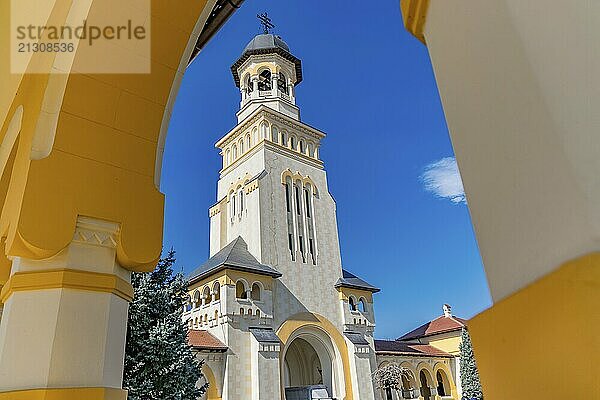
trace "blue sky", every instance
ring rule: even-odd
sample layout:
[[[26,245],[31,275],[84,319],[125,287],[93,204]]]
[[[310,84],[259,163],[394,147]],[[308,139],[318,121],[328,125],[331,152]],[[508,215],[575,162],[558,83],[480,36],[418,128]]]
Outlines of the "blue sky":
[[[282,36],[296,56],[302,60],[304,81],[298,86],[296,94],[303,121],[328,133],[320,149],[328,175],[330,190],[336,200],[343,266],[383,290],[375,296],[377,338],[394,338],[442,313],[442,303],[452,304],[455,315],[468,318],[490,306],[491,302],[467,206],[463,197],[442,108],[426,48],[402,28],[398,1],[382,2],[376,7],[365,1],[248,0],[211,41],[187,71],[175,107],[169,130],[163,167],[161,189],[166,195],[165,248],[175,247],[179,265],[188,273],[208,257],[208,207],[216,201],[216,183],[221,162],[214,143],[234,126],[240,98],[229,69],[245,46],[260,29],[256,13],[267,11],[276,26],[275,33]]]

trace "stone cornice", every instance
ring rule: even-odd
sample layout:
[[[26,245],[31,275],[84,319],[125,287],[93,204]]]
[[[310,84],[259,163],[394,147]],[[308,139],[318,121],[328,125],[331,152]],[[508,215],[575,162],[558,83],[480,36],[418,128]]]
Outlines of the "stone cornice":
[[[215,147],[222,149],[228,145],[237,138],[237,134],[246,130],[263,118],[275,121],[316,140],[320,140],[326,136],[326,134],[300,121],[295,120],[267,107],[267,106],[262,105],[240,124],[235,127],[231,130],[221,139],[215,144]]]

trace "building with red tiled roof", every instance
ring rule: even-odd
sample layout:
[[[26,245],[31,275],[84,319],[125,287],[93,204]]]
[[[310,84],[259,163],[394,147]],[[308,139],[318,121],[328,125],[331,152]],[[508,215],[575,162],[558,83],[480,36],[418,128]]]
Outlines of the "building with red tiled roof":
[[[410,371],[410,378],[403,378],[402,391],[403,398],[438,399],[461,399],[459,361],[459,351],[462,329],[466,327],[466,320],[452,315],[450,305],[444,304],[442,315],[414,329],[395,340],[374,340],[378,369],[389,364],[398,364]],[[392,392],[383,391],[375,396],[379,400],[388,400],[396,398]]]
[[[196,350],[202,351],[217,352],[224,352],[229,348],[218,339],[206,330],[200,330],[190,329],[188,332],[188,344],[192,346]]]
[[[454,316],[450,313],[445,313],[445,314],[433,320],[428,322],[398,338],[399,341],[419,340],[420,341],[429,337],[452,332],[461,332],[466,326],[466,320]]]

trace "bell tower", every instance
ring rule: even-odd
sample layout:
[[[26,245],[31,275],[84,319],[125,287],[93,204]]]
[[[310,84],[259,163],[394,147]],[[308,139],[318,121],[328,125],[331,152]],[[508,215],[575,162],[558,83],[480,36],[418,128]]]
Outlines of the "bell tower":
[[[325,133],[301,121],[294,89],[302,80],[301,63],[281,37],[268,32],[272,26],[265,16],[264,32],[254,37],[231,68],[234,80],[241,93],[240,109],[237,113],[237,124],[216,143],[223,160],[217,185],[217,201],[210,209],[210,258],[190,275],[190,303],[184,314],[191,329],[206,330],[220,340],[229,350],[219,361],[207,358],[214,369],[224,371],[222,399],[233,400],[244,399],[269,400],[282,398],[281,388],[323,383],[329,395],[336,398],[352,397],[356,400],[373,400],[373,390],[370,379],[359,384],[358,377],[370,377],[374,366],[373,330],[375,326],[372,294],[379,290],[342,269],[336,215],[336,204],[328,189],[327,175],[318,150]],[[308,365],[298,354],[318,355]],[[249,374],[249,379],[239,379]]]
[[[299,110],[296,105],[295,88],[302,80],[302,72],[301,61],[291,53],[290,49],[280,36],[269,33],[270,25],[264,23],[264,33],[256,36],[248,43],[239,59],[232,65],[231,69],[236,86],[240,89],[241,95],[240,109],[237,114],[239,123],[250,115],[254,110],[263,105],[299,121]]]

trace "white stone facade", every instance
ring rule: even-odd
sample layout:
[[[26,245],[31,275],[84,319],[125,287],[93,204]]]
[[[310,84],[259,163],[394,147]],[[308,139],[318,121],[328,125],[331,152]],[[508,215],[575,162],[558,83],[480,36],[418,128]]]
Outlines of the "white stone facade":
[[[319,152],[324,133],[300,121],[299,109],[295,104],[294,87],[301,79],[300,64],[280,38],[270,35],[259,35],[249,45],[232,69],[242,95],[237,125],[216,143],[224,160],[217,187],[217,202],[209,209],[210,225],[210,259],[191,274],[189,293],[190,303],[183,315],[190,329],[206,331],[222,342],[222,348],[216,349],[202,343],[195,345],[199,357],[205,360],[204,372],[211,387],[205,397],[210,400],[285,400],[285,388],[323,383],[331,397],[340,400],[387,400],[419,397],[426,400],[445,398],[437,394],[436,372],[442,368],[444,377],[456,381],[456,364],[453,355],[432,349],[437,358],[414,350],[412,355],[376,354],[373,334],[375,327],[373,295],[378,290],[342,268],[336,216],[336,204],[328,189],[327,176]],[[413,387],[391,397],[374,388],[373,374],[377,368],[390,362],[396,362],[413,371]]]
[[[301,122],[294,98],[294,87],[299,78],[295,64],[277,50],[274,54],[250,54],[238,67],[242,99],[238,125],[216,143],[223,157],[223,166],[217,186],[217,203],[210,208],[210,257],[219,258],[224,247],[241,237],[247,246],[247,251],[259,262],[279,272],[279,277],[267,276],[223,263],[217,272],[204,273],[190,285],[190,305],[184,314],[190,328],[208,331],[227,346],[227,351],[218,355],[205,349],[198,353],[214,376],[216,390],[206,396],[232,400],[262,399],[266,400],[283,399],[286,386],[324,383],[332,397],[339,399],[374,400],[371,376],[376,363],[373,339],[374,321],[372,299],[373,288],[351,288],[338,284],[343,277],[336,217],[336,205],[328,189],[326,173],[319,157],[319,148],[323,133]],[[269,70],[272,81],[271,90],[258,90],[261,72]],[[349,291],[356,303],[360,297],[366,306],[360,311],[348,311]],[[267,342],[254,332],[257,327],[276,335],[277,343]],[[350,330],[365,342],[356,345],[345,334]],[[260,295],[255,296],[254,285],[259,287]],[[276,82],[284,77],[285,88]],[[253,91],[248,90],[248,82],[252,82]]]

